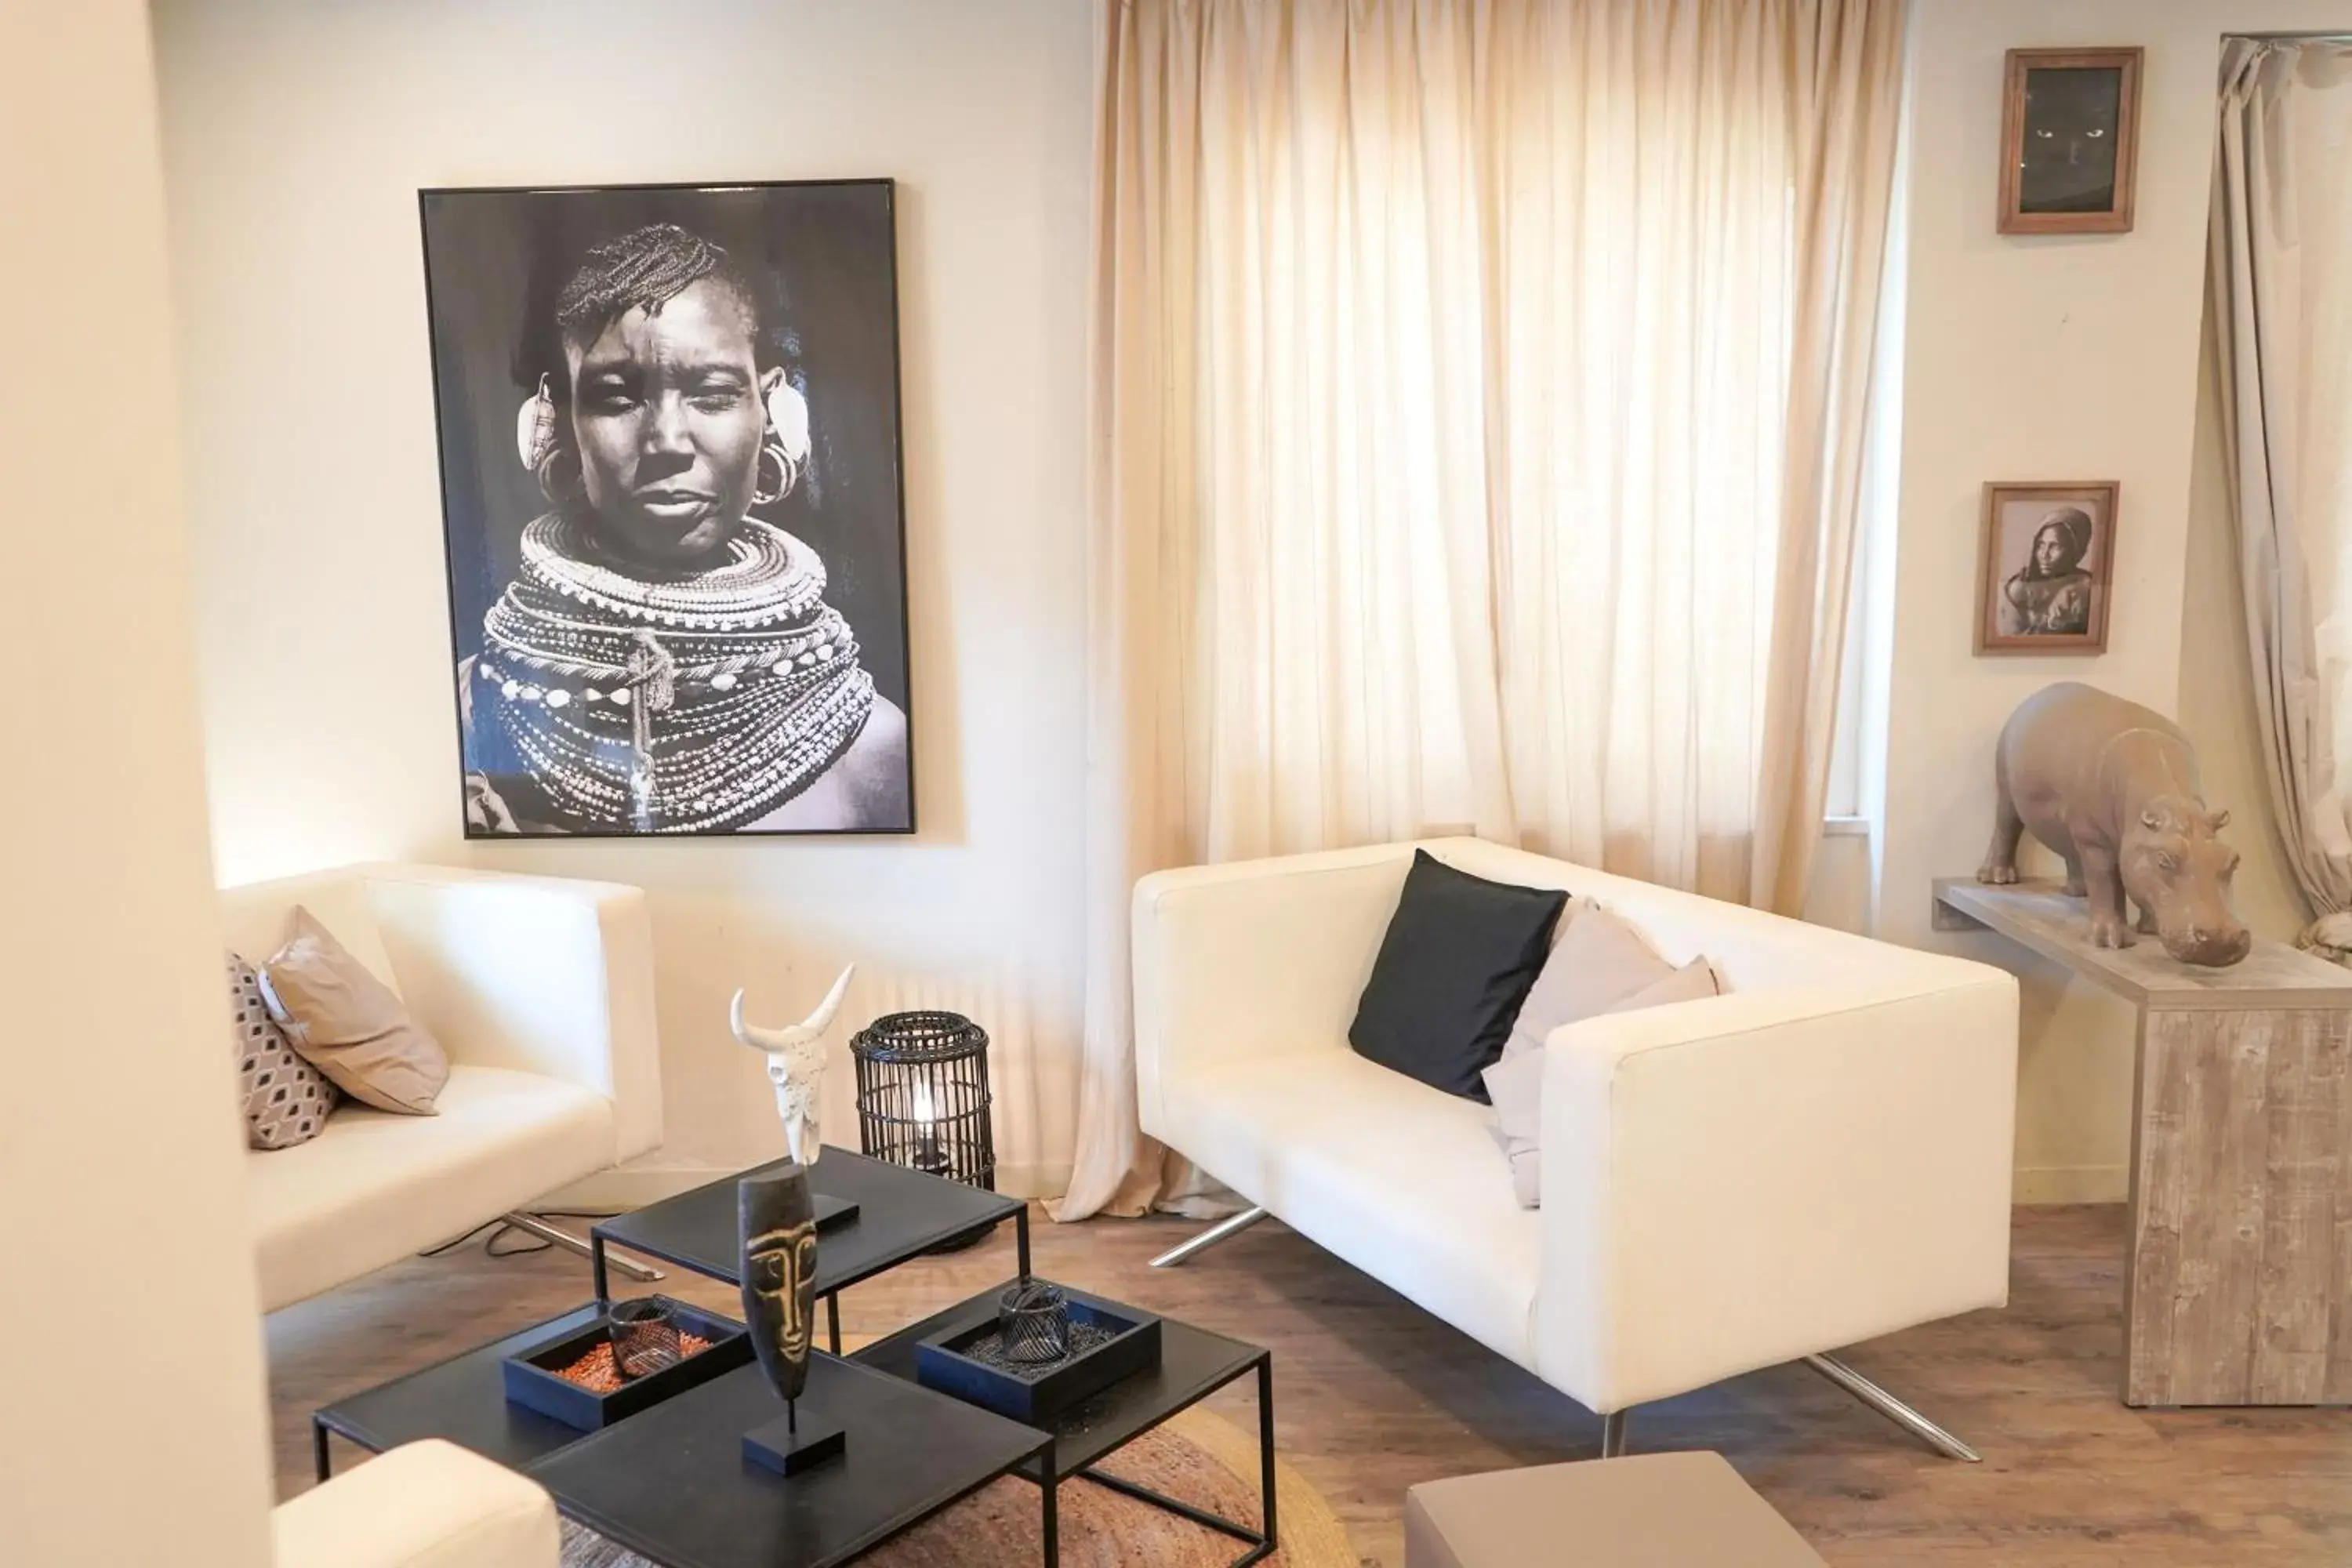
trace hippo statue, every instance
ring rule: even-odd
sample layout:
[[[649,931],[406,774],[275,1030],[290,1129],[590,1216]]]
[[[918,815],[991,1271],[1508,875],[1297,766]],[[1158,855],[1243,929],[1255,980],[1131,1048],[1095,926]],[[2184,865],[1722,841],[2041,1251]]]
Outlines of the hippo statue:
[[[2240,856],[2216,837],[2229,813],[2205,808],[2194,750],[2178,725],[2151,710],[2080,683],[2063,682],[2046,688],[2020,705],[2001,731],[1996,755],[1997,820],[1978,881],[2013,884],[2021,835],[2027,830],[2065,860],[2068,895],[2087,896],[2092,939],[2099,947],[2126,948],[2135,940],[2124,909],[2126,897],[2138,910],[2137,931],[2157,936],[2169,956],[2180,962],[2215,967],[2237,963],[2250,952],[2252,937],[2229,907],[2228,888]]]

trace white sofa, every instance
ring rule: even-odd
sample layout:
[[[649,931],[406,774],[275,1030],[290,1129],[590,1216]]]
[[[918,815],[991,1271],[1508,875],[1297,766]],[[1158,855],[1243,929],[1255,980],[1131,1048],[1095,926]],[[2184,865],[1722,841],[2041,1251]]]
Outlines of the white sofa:
[[[390,984],[448,1052],[454,1066],[434,1117],[392,1115],[344,1101],[310,1143],[248,1155],[251,1220],[263,1309],[271,1311],[441,1242],[659,1143],[662,1120],[649,915],[642,890],[615,884],[415,866],[365,865],[223,890],[224,942],[257,965],[276,951],[290,907],[303,903],[376,975]]]
[[[1421,845],[1456,868],[1494,880],[1571,889],[1613,908],[1676,964],[1704,952],[1727,981],[1726,995],[1567,1026],[1545,1043],[1541,1208],[1519,1208],[1485,1106],[1435,1090],[1355,1055],[1346,1034],[1416,847],[1407,844],[1161,873],[1138,885],[1133,932],[1139,1112],[1143,1129],[1305,1236],[1605,1416],[1757,1369],[2007,1300],[2018,991],[2010,975],[1467,838]]]
[[[446,1441],[428,1440],[399,1447],[277,1507],[272,1520],[275,1568],[558,1568],[561,1525],[546,1491],[526,1478]]]

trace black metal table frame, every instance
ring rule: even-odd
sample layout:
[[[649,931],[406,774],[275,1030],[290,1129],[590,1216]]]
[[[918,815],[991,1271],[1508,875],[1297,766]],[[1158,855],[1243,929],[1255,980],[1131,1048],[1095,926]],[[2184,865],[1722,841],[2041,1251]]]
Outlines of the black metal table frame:
[[[1249,1548],[1227,1568],[1246,1568],[1273,1553],[1277,1543],[1276,1445],[1270,1352],[1261,1350],[1255,1361],[1176,1406],[1120,1445],[1121,1448],[1254,1370],[1257,1378],[1262,1530],[1256,1531],[1215,1513],[1087,1466],[1071,1474],[1244,1542]],[[1049,1498],[1059,1481],[1042,1484]],[[1049,1546],[1048,1564],[1058,1562]],[[1046,1511],[1049,1520],[1055,1511],[1049,1503]],[[1051,1466],[1051,1449],[1045,1460]]]
[[[851,1278],[841,1279],[821,1296],[826,1310],[829,1351],[835,1355],[842,1354],[838,1292],[889,1270],[906,1259],[883,1262]],[[596,1302],[603,1305],[611,1301],[605,1238],[592,1227],[591,1248],[593,1288]],[[677,1257],[659,1248],[632,1241],[625,1244],[630,1252],[642,1254],[724,1283],[740,1284],[738,1279],[702,1268],[692,1260]],[[1024,1278],[1031,1273],[1031,1240],[1028,1210],[1025,1204],[1012,1215],[1015,1226],[1018,1272]],[[979,1239],[1003,1222],[1002,1217],[983,1220],[931,1245],[945,1249]]]
[[[1257,1381],[1262,1530],[1254,1530],[1213,1512],[1098,1469],[1097,1464],[1082,1467],[1066,1477],[1057,1476],[1053,1449],[1049,1446],[1034,1478],[1018,1467],[1008,1473],[1042,1488],[1048,1566],[1058,1563],[1056,1489],[1068,1479],[1082,1479],[1240,1541],[1249,1548],[1227,1568],[1247,1568],[1271,1554],[1277,1543],[1276,1471],[1271,1352],[1261,1349],[1254,1359],[1165,1411],[1118,1446],[1122,1448],[1253,1371]]]

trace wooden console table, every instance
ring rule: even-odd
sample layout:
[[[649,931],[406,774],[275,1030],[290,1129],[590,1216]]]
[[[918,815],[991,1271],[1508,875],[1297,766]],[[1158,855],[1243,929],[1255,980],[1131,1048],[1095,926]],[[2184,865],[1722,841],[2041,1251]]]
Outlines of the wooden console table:
[[[2092,945],[2083,900],[2065,897],[2054,881],[1990,887],[1965,878],[1935,882],[1937,929],[1991,929],[2131,1002],[2138,1011],[2125,1289],[2124,1402],[2131,1406],[2352,1404],[2352,973],[2275,942],[2258,940],[2245,962],[2221,970],[2174,963],[2152,937],[2119,951]]]

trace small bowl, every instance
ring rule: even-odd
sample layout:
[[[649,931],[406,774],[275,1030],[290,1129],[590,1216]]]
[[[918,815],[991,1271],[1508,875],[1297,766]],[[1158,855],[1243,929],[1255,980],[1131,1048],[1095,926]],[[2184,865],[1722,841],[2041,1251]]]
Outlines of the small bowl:
[[[1006,1359],[1024,1364],[1044,1364],[1066,1359],[1070,1352],[1070,1321],[1067,1300],[1059,1288],[1044,1280],[1029,1280],[1007,1289],[999,1300],[998,1329]]]
[[[677,1363],[682,1358],[678,1325],[668,1304],[649,1297],[614,1302],[607,1310],[610,1340],[615,1369],[624,1380],[646,1376]]]

